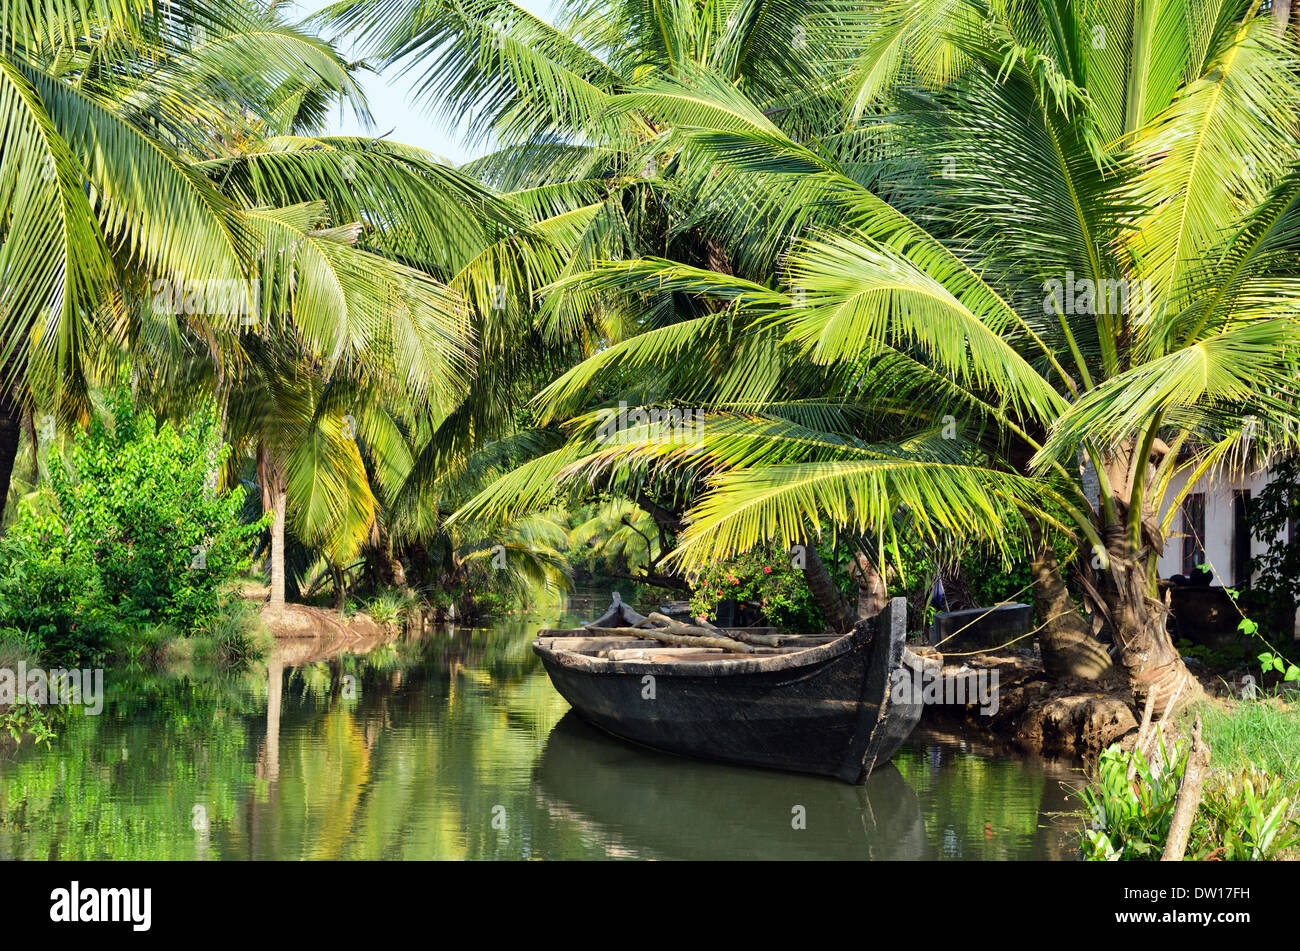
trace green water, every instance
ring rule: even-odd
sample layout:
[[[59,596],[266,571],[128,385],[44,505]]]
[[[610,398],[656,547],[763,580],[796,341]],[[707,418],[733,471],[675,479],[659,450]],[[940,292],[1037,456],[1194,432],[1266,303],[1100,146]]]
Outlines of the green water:
[[[590,616],[591,604],[572,603],[569,614],[504,620],[485,628],[438,630],[423,638],[406,637],[359,655],[346,653],[301,664],[302,647],[245,676],[220,680],[108,672],[106,708],[96,718],[75,713],[48,750],[21,749],[0,760],[0,859],[413,859],[654,858],[1015,859],[1074,858],[1074,824],[1052,815],[1073,808],[1061,786],[1077,782],[1079,775],[1063,765],[984,754],[920,734],[862,788],[821,779],[693,762],[632,747],[594,732],[567,713],[528,646],[536,629]]]

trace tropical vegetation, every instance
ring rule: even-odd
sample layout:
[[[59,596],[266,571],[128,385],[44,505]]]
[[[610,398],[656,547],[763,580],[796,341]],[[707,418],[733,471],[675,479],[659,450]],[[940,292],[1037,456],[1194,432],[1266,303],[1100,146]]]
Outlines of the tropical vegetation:
[[[371,592],[461,617],[565,582],[566,571],[592,551],[611,575],[689,599],[707,615],[720,578],[747,576],[745,597],[792,626],[846,628],[899,592],[910,595],[920,626],[941,592],[1034,601],[1044,663],[1050,673],[1098,678],[1117,664],[1141,705],[1152,696],[1161,715],[1200,691],[1169,635],[1156,566],[1183,496],[1232,465],[1259,465],[1294,450],[1300,105],[1296,35],[1283,12],[1244,0],[872,0],[573,1],[549,24],[507,0],[342,0],[305,24],[258,0],[206,4],[63,0],[7,7],[0,25],[0,273],[4,280],[0,476],[12,564],[47,561],[52,609],[100,623],[76,598],[90,597],[189,629],[219,595],[150,587],[195,534],[122,558],[103,537],[135,504],[148,524],[162,524],[174,501],[123,499],[79,516],[96,442],[127,452],[136,417],[183,441],[194,426],[213,437],[210,485],[177,487],[220,502],[224,526],[237,499],[269,605]],[[429,110],[460,118],[486,155],[458,168],[391,139],[324,135],[332,109],[368,115],[355,72],[381,66],[412,69]],[[19,551],[48,521],[51,492],[89,548]],[[120,435],[110,403],[123,386],[131,396]],[[345,37],[365,51],[364,64],[340,54]],[[31,621],[3,621],[34,645]]]
[[[1200,714],[1217,757],[1187,847],[1196,859],[1290,857],[1298,847],[1295,705],[1278,689],[1300,678],[1291,648],[1300,550],[1292,538],[1255,559],[1252,589],[1234,593],[1265,695],[1208,703],[1192,671],[1208,652],[1174,644],[1157,566],[1185,497],[1230,471],[1270,469],[1274,481],[1249,508],[1256,539],[1277,540],[1297,516],[1300,256],[1300,29],[1288,3],[1212,0],[563,0],[551,24],[508,0],[342,0],[302,23],[268,0],[19,0],[0,11],[0,662],[132,667],[123,709],[165,708],[168,737],[224,770],[206,794],[188,766],[184,788],[224,819],[245,776],[242,680],[164,675],[159,660],[202,661],[258,681],[267,630],[294,602],[364,611],[390,631],[412,610],[455,621],[511,610],[582,575],[711,619],[746,608],[781,628],[843,632],[903,594],[918,630],[939,606],[1031,600],[1044,668],[1051,677],[1124,677],[1137,712],[1178,723],[1183,704]],[[1084,792],[1086,858],[1153,858],[1165,846],[1189,753],[1175,742],[1153,754],[1108,748]],[[463,124],[480,157],[459,167],[389,137],[328,134],[338,109],[368,119],[359,71],[407,69],[431,115]],[[451,742],[539,744],[561,712],[552,693],[490,699],[521,665],[474,672],[483,690],[452,710],[476,723],[393,749],[433,763]],[[289,683],[327,712],[319,727],[364,772],[372,756],[339,678],[402,676],[391,644],[368,659],[303,665]],[[124,764],[133,723],[74,720],[24,704],[0,708],[7,736],[112,738],[92,767],[149,779],[150,770]],[[285,785],[290,799],[337,786],[342,818],[354,811],[351,779],[306,759]],[[257,781],[278,769],[280,667],[272,661],[265,690],[277,698]],[[465,823],[424,829],[422,841],[453,852]],[[114,830],[95,854],[137,854]],[[977,775],[1001,790],[1016,778],[982,763]],[[147,848],[187,852],[162,825]],[[49,781],[51,765],[28,763],[31,781]],[[489,854],[506,835],[461,851]]]
[[[936,551],[981,548],[1006,564],[1028,559],[1048,667],[1098,677],[1111,663],[1096,637],[1110,638],[1139,703],[1154,695],[1161,711],[1199,691],[1169,636],[1155,567],[1183,495],[1217,472],[1293,446],[1298,91],[1295,34],[1259,3],[1197,0],[1107,2],[657,3],[586,3],[564,8],[554,29],[508,2],[427,3],[357,0],[332,7],[331,21],[360,30],[385,61],[415,63],[430,99],[503,147],[472,167],[499,188],[526,184],[588,211],[590,241],[606,238],[614,216],[628,253],[572,268],[535,297],[539,313],[618,315],[624,332],[542,388],[530,406],[554,444],[480,493],[453,518],[514,518],[540,507],[610,496],[633,500],[676,538],[669,563],[686,574],[768,542],[786,546],[829,537],[861,554],[864,584],[887,583],[910,539]],[[809,583],[824,594],[832,625],[842,613],[811,559]],[[1074,545],[1068,566],[1055,553],[1061,536]]]

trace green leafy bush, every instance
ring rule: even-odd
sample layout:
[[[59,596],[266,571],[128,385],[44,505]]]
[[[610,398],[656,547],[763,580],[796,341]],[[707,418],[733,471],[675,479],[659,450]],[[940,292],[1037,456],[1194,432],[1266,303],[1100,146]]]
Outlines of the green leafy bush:
[[[1300,598],[1300,539],[1288,542],[1288,527],[1300,518],[1300,455],[1292,455],[1279,460],[1270,470],[1268,480],[1263,488],[1247,505],[1247,519],[1252,537],[1267,542],[1266,550],[1251,558],[1249,568],[1251,583],[1237,600],[1246,616],[1254,618],[1272,635],[1291,636],[1296,605]]]
[[[1190,852],[1195,858],[1235,861],[1271,860],[1300,845],[1300,826],[1290,817],[1291,803],[1284,780],[1252,765],[1231,773],[1216,775],[1206,786],[1203,799],[1192,831]]]
[[[92,551],[72,537],[58,513],[23,507],[0,542],[0,639],[27,651],[70,663],[98,659],[106,643],[122,629],[119,616],[106,597]]]
[[[1183,745],[1151,764],[1138,752],[1125,752],[1115,745],[1102,752],[1095,781],[1079,793],[1085,804],[1088,827],[1083,830],[1082,853],[1089,860],[1159,860],[1167,840],[1180,783],[1187,764],[1187,749]],[[1191,859],[1241,861],[1272,860],[1300,845],[1300,826],[1293,817],[1292,799],[1285,779],[1251,764],[1241,768],[1215,770],[1206,778],[1201,800],[1190,831],[1186,856]],[[1135,767],[1132,779],[1128,776],[1130,766]]]
[[[112,425],[97,418],[73,446],[66,466],[52,465],[47,498],[22,510],[0,544],[0,624],[11,638],[58,661],[101,655],[106,640],[122,629],[165,623],[187,635],[216,623],[223,614],[235,579],[250,563],[255,540],[265,523],[240,524],[244,490],[218,491],[212,478],[226,453],[212,414],[198,413],[180,427],[157,423],[150,412],[135,409],[124,392],[111,405]]]
[[[413,592],[405,589],[385,589],[377,592],[360,607],[369,617],[382,627],[389,630],[399,629],[404,614],[416,604],[416,598]]]
[[[1032,563],[1027,560],[1017,561],[1008,568],[997,559],[984,552],[968,552],[960,561],[960,572],[975,603],[980,606],[990,606],[1005,602],[1032,603]]]
[[[217,616],[208,622],[197,636],[192,636],[189,640],[197,640],[203,648],[201,659],[223,666],[242,667],[265,656],[273,646],[273,638],[255,607],[247,601],[235,600]]]
[[[818,630],[824,623],[822,614],[805,581],[802,570],[794,566],[789,553],[767,546],[761,546],[730,560],[708,567],[696,577],[690,602],[693,615],[715,619],[720,602],[729,599],[756,604],[770,624],[786,630],[801,631]]]

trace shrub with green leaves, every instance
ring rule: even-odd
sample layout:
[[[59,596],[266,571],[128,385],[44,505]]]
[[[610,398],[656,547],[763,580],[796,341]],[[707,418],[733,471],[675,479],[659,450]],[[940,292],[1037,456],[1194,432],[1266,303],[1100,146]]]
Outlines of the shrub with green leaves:
[[[1265,771],[1252,764],[1242,769],[1217,775],[1207,784],[1192,832],[1190,854],[1197,859],[1218,859],[1230,861],[1257,861],[1277,859],[1282,853],[1300,846],[1300,825],[1290,816],[1292,803],[1283,778]]]
[[[92,550],[72,536],[59,512],[23,506],[0,543],[0,639],[35,654],[71,663],[97,659],[105,645],[121,629],[120,614],[107,599]]]
[[[770,624],[786,630],[810,631],[819,629],[823,623],[823,617],[804,578],[802,570],[794,566],[788,553],[769,546],[760,546],[733,559],[711,566],[700,573],[695,580],[690,604],[693,615],[716,619],[719,603],[729,599],[756,604]]]
[[[1187,765],[1187,744],[1182,744],[1150,764],[1139,752],[1124,751],[1116,744],[1102,752],[1094,782],[1078,794],[1085,804],[1088,823],[1082,834],[1082,853],[1086,860],[1155,860],[1161,857],[1168,836],[1181,780]],[[1186,855],[1188,859],[1242,861],[1272,860],[1300,846],[1300,826],[1293,817],[1292,799],[1285,780],[1250,763],[1244,767],[1213,770],[1205,781],[1201,802],[1192,823]]]
[[[1247,502],[1247,519],[1252,537],[1266,543],[1264,551],[1252,557],[1249,566],[1250,585],[1241,595],[1239,602],[1246,615],[1257,619],[1270,635],[1291,636],[1297,603],[1300,599],[1300,540],[1290,538],[1288,528],[1300,518],[1300,455],[1291,455],[1278,460],[1270,470],[1268,479],[1261,491]],[[1242,631],[1248,635],[1255,633],[1256,627]]]
[[[166,622],[186,634],[207,627],[220,616],[236,577],[249,566],[255,540],[265,523],[240,524],[244,489],[217,490],[214,477],[226,454],[212,413],[197,413],[179,427],[158,423],[150,412],[136,409],[124,392],[111,402],[112,420],[96,419],[74,445],[65,466],[51,465],[49,495],[20,513],[0,545],[0,624],[30,647],[61,659],[101,651],[105,638],[119,625],[136,626]]]
[[[1083,834],[1083,855],[1088,860],[1159,860],[1169,831],[1179,784],[1186,762],[1186,756],[1174,751],[1149,762],[1140,751],[1124,751],[1116,744],[1101,753],[1094,783],[1080,792],[1091,823]],[[1131,780],[1128,775],[1130,767],[1135,771]]]

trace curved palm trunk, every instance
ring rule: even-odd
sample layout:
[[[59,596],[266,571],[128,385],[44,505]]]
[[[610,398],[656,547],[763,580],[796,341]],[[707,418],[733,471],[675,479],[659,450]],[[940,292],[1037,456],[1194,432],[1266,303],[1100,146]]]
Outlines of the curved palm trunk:
[[[1202,694],[1200,684],[1187,668],[1173,643],[1167,627],[1169,607],[1155,596],[1154,554],[1148,550],[1135,552],[1130,542],[1118,532],[1107,532],[1107,547],[1112,567],[1104,576],[1104,598],[1111,628],[1119,649],[1119,660],[1128,675],[1137,708],[1144,709],[1148,696],[1154,694],[1156,719],[1166,715]]]
[[[859,550],[854,553],[854,576],[858,586],[858,593],[856,611],[858,619],[865,619],[878,616],[883,610],[888,601],[887,587],[881,574],[877,567],[864,552]]]
[[[843,595],[833,581],[826,566],[812,543],[806,538],[799,541],[803,548],[804,559],[803,570],[806,582],[815,600],[824,613],[828,626],[836,633],[843,634],[851,629],[856,620]]]
[[[1094,637],[1088,625],[1072,601],[1055,550],[1044,534],[1043,525],[1036,519],[1030,519],[1030,528],[1033,550],[1031,560],[1033,601],[1040,628],[1037,634],[1045,672],[1053,678],[1070,677],[1097,679],[1113,668],[1107,648]],[[1013,445],[1009,457],[1017,472],[1031,477],[1032,448],[1025,443],[1019,442]]]
[[[1113,517],[1102,529],[1110,566],[1101,572],[1101,610],[1119,649],[1118,658],[1128,677],[1137,709],[1144,709],[1149,696],[1155,695],[1155,717],[1165,716],[1203,693],[1199,683],[1186,667],[1168,632],[1169,606],[1158,597],[1156,558],[1165,545],[1155,515],[1148,507],[1144,488],[1150,469],[1150,449],[1160,421],[1158,414],[1140,446],[1136,441],[1106,456],[1103,463],[1111,490]]]
[[[1072,677],[1092,680],[1100,677],[1113,668],[1108,651],[1092,634],[1069,594],[1054,547],[1043,536],[1041,525],[1035,521],[1032,528],[1035,550],[1032,562],[1034,607],[1041,629],[1038,633],[1045,673],[1055,678]]]

